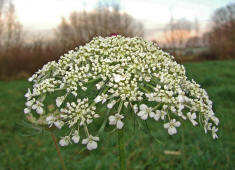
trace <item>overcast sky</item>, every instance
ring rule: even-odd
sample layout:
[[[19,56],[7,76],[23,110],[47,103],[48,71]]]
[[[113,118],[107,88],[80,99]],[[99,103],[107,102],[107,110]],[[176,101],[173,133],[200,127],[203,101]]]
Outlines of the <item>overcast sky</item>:
[[[235,2],[235,0],[116,0],[119,1],[121,6],[121,10],[125,11],[131,15],[138,20],[143,22],[144,26],[148,31],[160,29],[169,21],[172,14],[175,20],[176,19],[184,18],[193,21],[197,18],[201,25],[202,29],[204,29],[208,22],[215,9],[226,5],[229,3]],[[13,0],[16,7],[18,17],[20,21],[24,26],[26,30],[33,30],[37,31],[44,30],[48,30],[56,27],[60,21],[62,16],[67,17],[72,11],[76,10],[76,11],[85,9],[87,10],[91,10],[95,8],[97,4],[97,0]]]

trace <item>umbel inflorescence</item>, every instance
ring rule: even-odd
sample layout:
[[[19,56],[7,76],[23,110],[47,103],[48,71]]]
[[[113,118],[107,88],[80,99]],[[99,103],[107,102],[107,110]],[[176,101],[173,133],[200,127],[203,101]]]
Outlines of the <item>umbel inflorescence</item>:
[[[197,126],[199,123],[204,126],[205,132],[211,131],[213,139],[217,138],[216,132],[219,120],[215,115],[212,109],[212,102],[210,101],[206,91],[199,86],[195,81],[188,80],[186,76],[184,67],[174,61],[174,57],[163,51],[155,44],[137,37],[133,38],[128,38],[120,36],[114,36],[110,37],[97,37],[87,44],[69,52],[60,58],[58,62],[52,61],[45,65],[28,80],[34,84],[32,90],[28,89],[28,92],[24,95],[27,99],[26,106],[24,113],[29,115],[31,123],[46,124],[50,127],[54,126],[60,129],[66,125],[70,131],[61,138],[59,142],[61,146],[66,146],[72,143],[78,143],[82,137],[81,143],[87,145],[88,150],[96,149],[99,137],[94,135],[89,132],[89,126],[97,119],[108,115],[109,124],[115,128],[120,129],[124,127],[124,120],[128,113],[123,112],[123,108],[127,108],[132,109],[132,112],[142,120],[153,119],[157,122],[163,120],[164,126],[170,135],[176,134],[178,128],[184,120],[191,122],[193,126]],[[94,83],[93,91],[98,94],[94,97],[85,96],[81,97],[81,93],[88,92],[90,83]],[[106,110],[109,115],[103,114],[97,111],[97,105],[103,104]],[[58,110],[50,113],[47,108],[48,104],[55,104]],[[46,98],[54,94],[57,94],[52,103],[45,103]],[[36,114],[40,115],[37,121],[33,116]],[[81,130],[85,132],[86,136],[81,136]]]

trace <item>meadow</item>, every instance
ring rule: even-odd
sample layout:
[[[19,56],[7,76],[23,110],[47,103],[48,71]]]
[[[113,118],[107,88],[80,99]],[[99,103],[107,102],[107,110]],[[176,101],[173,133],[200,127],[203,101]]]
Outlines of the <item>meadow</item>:
[[[210,134],[204,134],[204,129],[201,127],[194,128],[189,122],[183,123],[176,136],[169,136],[162,122],[148,121],[142,124],[140,128],[135,127],[132,121],[125,122],[126,126],[125,136],[127,152],[127,164],[128,170],[154,170],[171,169],[178,170],[182,169],[193,170],[230,170],[235,169],[235,95],[235,60],[230,60],[226,61],[211,61],[200,63],[189,63],[185,64],[187,75],[205,88],[213,102],[213,109],[220,120],[219,131],[219,140],[213,140]],[[26,80],[15,80],[6,82],[0,81],[0,170],[54,170],[61,169],[60,163],[51,138],[49,133],[40,128],[32,127],[25,122],[25,116],[23,112],[25,100],[24,95],[30,85]],[[60,149],[68,170],[109,170],[118,169],[118,156],[117,133],[112,131],[112,128],[107,128],[105,132],[100,135],[101,140],[98,145],[98,149],[90,152],[86,150],[84,145],[78,145],[74,144]],[[165,151],[177,151],[178,154],[170,154]]]

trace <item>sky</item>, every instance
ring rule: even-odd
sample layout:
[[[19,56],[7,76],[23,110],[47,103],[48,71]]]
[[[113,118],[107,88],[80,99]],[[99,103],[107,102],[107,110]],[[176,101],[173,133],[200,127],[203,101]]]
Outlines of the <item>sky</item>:
[[[196,17],[200,24],[201,29],[205,30],[209,24],[210,18],[215,10],[230,3],[235,2],[235,0],[115,0],[120,2],[121,10],[126,12],[131,15],[136,19],[141,22],[142,22],[146,30],[146,34],[149,39],[161,32],[164,27],[164,25],[170,21],[171,15],[175,19],[180,19],[184,18],[193,22]],[[15,3],[18,18],[23,25],[26,30],[35,31],[43,31],[55,29],[61,20],[62,16],[68,17],[71,12],[74,11],[84,10],[85,9],[89,11],[94,9],[97,5],[98,0],[13,0],[14,5]]]

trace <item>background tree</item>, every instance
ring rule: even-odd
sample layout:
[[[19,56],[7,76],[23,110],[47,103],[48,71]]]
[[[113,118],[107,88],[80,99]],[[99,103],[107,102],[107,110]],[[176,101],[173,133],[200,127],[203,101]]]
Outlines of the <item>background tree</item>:
[[[197,18],[195,18],[193,26],[194,26],[195,36],[198,37],[200,33],[200,24]]]
[[[172,17],[171,20],[167,25],[166,25],[164,33],[164,37],[166,42],[168,46],[168,48],[180,48],[185,47],[185,43],[187,39],[191,36],[192,27],[192,23],[189,21],[185,19],[182,19],[174,21]]]
[[[121,13],[120,11],[115,9],[111,10],[106,8],[98,11],[98,9],[88,13],[88,12],[84,11],[80,12],[71,12],[69,19],[62,18],[62,20],[60,24],[56,30],[56,37],[59,38],[60,42],[59,44],[65,44],[72,49],[77,46],[85,43],[90,41],[93,37],[98,36],[109,36],[112,32],[121,35],[130,37],[139,36],[143,36],[144,31],[143,30],[143,25],[135,20],[129,15],[125,13]]]
[[[4,2],[4,0],[0,0],[0,49],[3,43],[2,42],[2,36],[1,38],[3,31],[4,24],[3,17],[3,8],[5,0]]]
[[[18,72],[18,70],[23,70],[24,68],[24,62],[21,62],[23,58],[22,56],[23,50],[24,41],[23,38],[23,28],[21,24],[18,20],[15,12],[15,8],[14,4],[9,1],[0,0],[0,65],[1,63],[0,72],[0,76],[5,75],[9,76],[10,75]]]
[[[216,55],[219,58],[224,58],[222,59],[229,58],[235,58],[234,41],[235,43],[235,3],[231,4],[230,4],[225,7],[216,10],[212,18],[213,25],[212,26],[212,30],[209,37],[209,45],[211,49]]]
[[[21,24],[17,19],[15,12],[15,8],[14,4],[10,3],[9,4],[7,10],[5,14],[4,20],[5,24],[4,35],[6,37],[4,37],[6,49],[7,49],[11,47],[16,47],[21,45],[23,40],[22,34],[23,34],[22,28],[23,30],[23,28]]]

